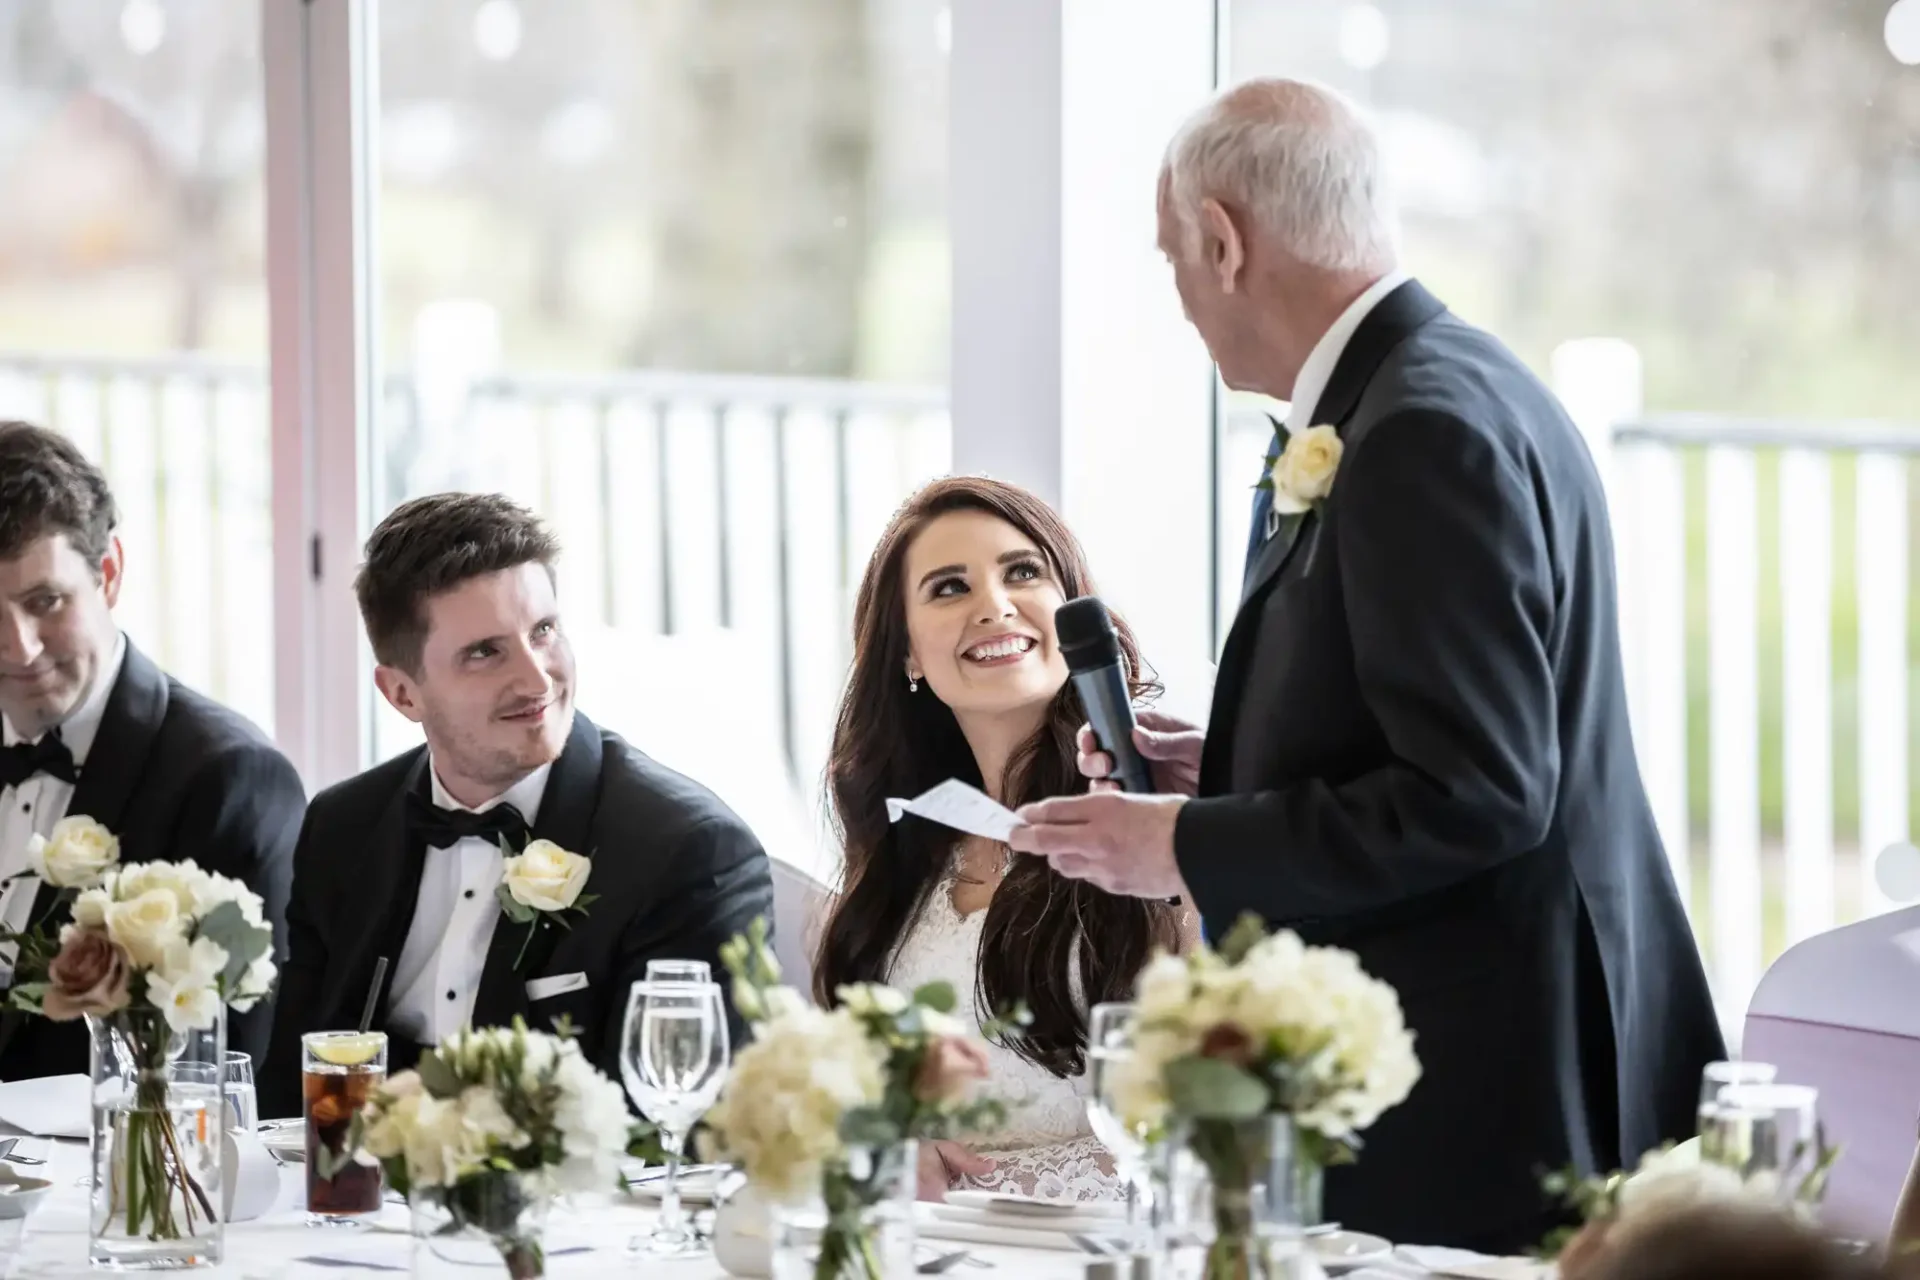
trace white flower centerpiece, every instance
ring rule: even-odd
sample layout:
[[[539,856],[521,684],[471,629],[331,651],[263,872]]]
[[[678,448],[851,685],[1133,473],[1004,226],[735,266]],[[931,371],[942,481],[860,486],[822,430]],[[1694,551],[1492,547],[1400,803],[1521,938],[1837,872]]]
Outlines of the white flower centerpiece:
[[[1214,1238],[1204,1266],[1208,1280],[1239,1280],[1284,1272],[1269,1235],[1298,1240],[1298,1228],[1316,1217],[1320,1166],[1354,1158],[1361,1131],[1407,1097],[1421,1072],[1395,991],[1364,972],[1350,951],[1307,946],[1291,931],[1267,936],[1259,919],[1246,915],[1215,951],[1203,946],[1184,957],[1158,955],[1140,976],[1132,1053],[1116,1067],[1115,1100],[1125,1125],[1192,1153],[1211,1179]],[[1275,1212],[1291,1216],[1291,1222],[1268,1221]]]
[[[1617,1232],[1670,1215],[1710,1206],[1759,1214],[1783,1214],[1812,1222],[1824,1198],[1839,1148],[1830,1146],[1818,1126],[1811,1140],[1796,1145],[1789,1158],[1787,1176],[1773,1168],[1747,1168],[1737,1152],[1704,1152],[1701,1141],[1664,1145],[1644,1154],[1636,1169],[1580,1178],[1569,1172],[1553,1173],[1544,1181],[1547,1192],[1567,1204],[1581,1224],[1553,1233],[1542,1252],[1555,1259],[1564,1280],[1576,1280],[1602,1256]]]
[[[416,1236],[429,1252],[457,1264],[473,1264],[476,1250],[497,1256],[509,1275],[520,1280],[545,1274],[544,1231],[547,1209],[555,1191],[614,1191],[633,1128],[622,1089],[587,1061],[563,1025],[559,1035],[531,1032],[518,1017],[511,1027],[463,1031],[424,1053],[416,1069],[395,1076],[378,1089],[356,1120],[349,1149],[363,1149],[380,1161],[389,1187],[408,1197]]]
[[[706,1116],[708,1156],[734,1162],[775,1212],[775,1280],[878,1280],[912,1271],[912,1218],[917,1140],[985,1129],[1004,1115],[998,1103],[971,1096],[988,1069],[983,1044],[953,1013],[957,1001],[949,983],[931,983],[908,993],[868,983],[839,988],[839,1007],[824,1011],[779,982],[779,965],[768,947],[764,920],[756,920],[747,935],[733,939],[720,954],[734,978],[734,1005],[756,1027],[753,1041],[735,1056],[722,1096]],[[1010,1034],[1017,1017],[986,1027],[987,1034]]]
[[[259,897],[238,881],[204,871],[192,862],[113,865],[116,848],[96,825],[59,830],[36,856],[49,883],[99,872],[96,883],[73,894],[71,914],[42,978],[15,986],[11,1003],[60,1022],[86,1017],[91,1035],[93,1200],[91,1256],[98,1265],[133,1268],[212,1264],[221,1256],[221,1147],[225,1126],[225,1015],[228,1008],[244,1012],[270,993],[276,977],[270,932]]]

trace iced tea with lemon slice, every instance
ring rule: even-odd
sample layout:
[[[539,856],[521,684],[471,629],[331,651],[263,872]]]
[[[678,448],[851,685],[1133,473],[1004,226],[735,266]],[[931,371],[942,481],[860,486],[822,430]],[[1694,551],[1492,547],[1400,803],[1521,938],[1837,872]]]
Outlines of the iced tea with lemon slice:
[[[350,1136],[354,1118],[386,1078],[388,1042],[385,1032],[327,1031],[303,1035],[303,1089],[306,1132],[306,1169],[307,1203],[311,1222],[324,1225],[348,1224],[380,1212],[384,1179],[379,1165],[368,1153],[351,1151]]]

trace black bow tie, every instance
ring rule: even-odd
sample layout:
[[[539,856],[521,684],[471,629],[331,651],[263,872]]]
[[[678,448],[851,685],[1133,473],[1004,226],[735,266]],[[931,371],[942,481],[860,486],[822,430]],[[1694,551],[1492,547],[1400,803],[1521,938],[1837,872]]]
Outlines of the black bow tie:
[[[55,730],[44,735],[36,742],[0,747],[0,787],[18,786],[38,774],[44,773],[71,784],[77,782],[79,770],[68,747]]]
[[[531,832],[524,816],[512,804],[502,803],[482,813],[441,808],[417,793],[410,793],[408,799],[410,829],[412,833],[434,848],[446,848],[465,838],[477,837],[496,845],[504,837],[516,851],[527,843]]]

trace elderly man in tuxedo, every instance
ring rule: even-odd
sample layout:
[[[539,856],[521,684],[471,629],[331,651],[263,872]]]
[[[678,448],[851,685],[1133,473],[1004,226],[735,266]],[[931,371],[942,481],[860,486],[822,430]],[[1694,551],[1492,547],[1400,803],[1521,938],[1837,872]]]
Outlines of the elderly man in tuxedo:
[[[194,861],[204,868],[243,881],[260,896],[282,956],[293,847],[305,805],[305,791],[295,769],[251,722],[170,678],[120,631],[113,614],[128,569],[118,535],[116,504],[104,475],[64,436],[23,422],[0,422],[0,741],[0,878],[14,877],[0,897],[0,917],[15,931],[43,918],[56,901],[54,891],[28,872],[28,843],[68,815],[92,817],[119,837],[122,862]],[[50,1022],[11,1010],[0,1016],[0,1080],[86,1072],[90,1050],[82,1024]],[[265,1002],[229,1021],[229,1046],[261,1057],[266,1047],[272,1010]],[[57,930],[68,910],[61,906],[49,922]]]
[[[326,791],[314,799],[301,832],[288,917],[291,939],[261,1102],[269,1114],[298,1114],[302,1033],[355,1026],[383,956],[389,961],[376,994],[376,1022],[390,1034],[390,1071],[410,1067],[421,1052],[463,1026],[505,1025],[518,1015],[540,1030],[566,1017],[578,1032],[583,1052],[616,1080],[628,991],[653,959],[705,960],[718,972],[718,948],[758,916],[773,919],[770,862],[753,834],[716,796],[595,725],[575,709],[575,667],[556,601],[557,541],[535,517],[501,496],[447,492],[402,504],[374,530],[355,586],[383,697],[424,731],[425,744]],[[515,919],[500,896],[507,854],[537,841],[549,868],[530,919]],[[671,673],[633,672],[627,678],[672,678]]]
[[[1462,321],[1399,267],[1377,145],[1365,122],[1337,95],[1300,82],[1261,79],[1230,89],[1198,113],[1172,142],[1158,188],[1160,236],[1182,303],[1229,385],[1290,401],[1256,505],[1239,612],[1224,648],[1207,731],[1148,716],[1137,742],[1157,767],[1162,795],[1107,791],[1030,806],[1011,843],[1112,891],[1148,896],[1192,893],[1214,938],[1248,909],[1314,943],[1351,948],[1367,970],[1397,988],[1425,1070],[1410,1098],[1369,1131],[1358,1164],[1329,1172],[1327,1216],[1392,1238],[1510,1252],[1537,1243],[1556,1217],[1538,1182],[1550,1168],[1608,1169],[1693,1130],[1701,1066],[1724,1051],[1703,968],[1639,779],[1623,689],[1610,529],[1600,481],[1583,440],[1551,393],[1496,339]],[[1083,736],[1083,770],[1103,777],[1112,762]]]

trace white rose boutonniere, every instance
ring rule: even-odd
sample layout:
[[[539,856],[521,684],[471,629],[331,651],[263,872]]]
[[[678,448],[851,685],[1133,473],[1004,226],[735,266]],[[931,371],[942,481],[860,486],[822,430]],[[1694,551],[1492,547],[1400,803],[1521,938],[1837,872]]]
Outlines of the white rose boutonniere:
[[[1264,487],[1273,489],[1273,509],[1280,514],[1297,514],[1314,509],[1330,495],[1345,445],[1334,426],[1321,424],[1290,434],[1282,453],[1275,459]]]
[[[86,889],[98,885],[104,875],[119,862],[119,841],[105,826],[84,815],[71,815],[56,823],[49,838],[34,836],[27,846],[30,864],[35,874],[46,883],[60,889]]]
[[[503,878],[495,893],[503,912],[511,921],[530,925],[515,962],[516,970],[524,959],[527,946],[545,918],[568,928],[565,916],[568,912],[584,912],[597,896],[582,893],[592,867],[591,859],[565,850],[550,840],[533,840],[517,855],[508,855],[503,865]]]

